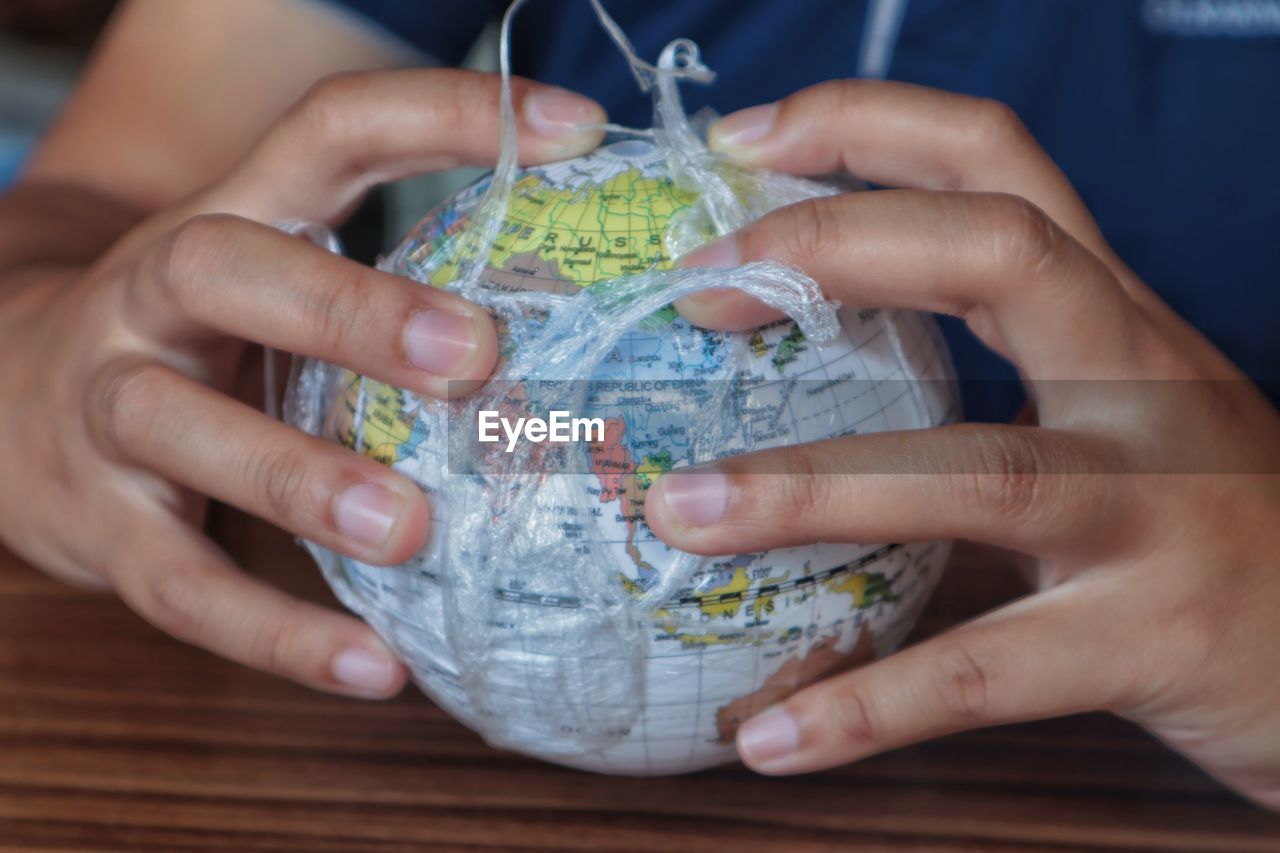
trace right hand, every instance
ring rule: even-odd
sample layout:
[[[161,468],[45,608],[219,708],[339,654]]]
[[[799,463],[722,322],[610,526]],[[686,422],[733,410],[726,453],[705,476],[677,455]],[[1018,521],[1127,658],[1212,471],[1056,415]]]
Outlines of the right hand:
[[[208,498],[226,502],[327,547],[373,564],[398,564],[421,548],[429,535],[428,500],[412,482],[345,448],[297,432],[228,395],[236,368],[254,343],[326,360],[424,395],[444,397],[450,380],[484,381],[496,361],[496,336],[487,312],[457,296],[372,270],[272,229],[271,223],[295,218],[337,224],[373,184],[411,174],[493,162],[497,154],[499,80],[491,75],[445,69],[341,75],[323,82],[268,132],[240,166],[208,190],[137,225],[88,270],[43,266],[0,272],[0,410],[9,413],[0,451],[0,540],[28,560],[64,581],[113,589],[136,611],[164,631],[230,658],[317,688],[373,698],[391,696],[404,685],[405,671],[369,627],[350,616],[296,600],[240,572],[200,531]],[[605,118],[595,102],[549,87],[514,81],[523,163],[568,158],[593,149],[601,134],[575,126]]]

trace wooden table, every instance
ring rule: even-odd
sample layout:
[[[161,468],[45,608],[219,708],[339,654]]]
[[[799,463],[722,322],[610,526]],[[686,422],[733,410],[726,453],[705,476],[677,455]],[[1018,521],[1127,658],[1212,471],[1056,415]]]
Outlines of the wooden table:
[[[368,703],[317,694],[243,669],[176,642],[148,627],[115,600],[63,588],[0,551],[0,850],[349,850],[373,853],[424,848],[799,851],[845,848],[937,851],[1051,849],[1233,850],[1280,851],[1280,818],[1244,803],[1134,727],[1101,715],[968,733],[874,758],[851,767],[805,777],[769,780],[736,766],[670,779],[609,778],[568,770],[491,749],[414,691],[388,703]],[[300,595],[331,601],[307,558],[286,536],[225,510],[214,518],[215,533],[243,564]]]

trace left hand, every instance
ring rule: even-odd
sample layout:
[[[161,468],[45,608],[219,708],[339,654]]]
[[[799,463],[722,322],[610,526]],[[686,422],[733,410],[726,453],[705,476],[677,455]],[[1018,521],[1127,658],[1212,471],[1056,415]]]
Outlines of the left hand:
[[[1036,426],[961,424],[938,429],[851,436],[722,461],[699,473],[675,472],[658,479],[647,499],[647,521],[665,542],[697,554],[729,554],[823,541],[882,542],[962,537],[1013,549],[1036,558],[1037,592],[893,656],[803,690],[741,727],[737,746],[747,764],[767,774],[812,771],[958,730],[1105,708],[1137,721],[1243,794],[1280,809],[1280,457],[1280,419],[1261,393],[1225,357],[1175,314],[1113,253],[1067,180],[1007,108],[994,103],[897,84],[835,82],[728,117],[712,130],[712,145],[749,164],[810,175],[843,168],[877,184],[910,189],[847,194],[786,207],[684,259],[687,266],[726,267],[771,257],[803,269],[846,305],[923,310],[955,315],[1021,370],[1038,415]],[[778,316],[738,291],[691,296],[678,307],[696,324],[719,329],[748,329]]]

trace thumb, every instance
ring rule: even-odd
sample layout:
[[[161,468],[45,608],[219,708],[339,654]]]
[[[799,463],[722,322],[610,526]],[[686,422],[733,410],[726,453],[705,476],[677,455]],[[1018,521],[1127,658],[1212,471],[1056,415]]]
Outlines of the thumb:
[[[745,723],[736,736],[741,759],[754,770],[772,775],[806,772],[851,762],[883,751],[962,730],[1112,707],[1128,687],[1128,679],[1112,650],[1123,646],[1117,636],[1125,622],[1106,614],[1109,609],[1089,591],[1068,589],[1069,585],[1022,600],[888,658],[807,688]]]
[[[206,199],[219,212],[228,212],[267,223],[283,219],[307,219],[333,224],[344,217],[372,186],[408,176],[466,166],[491,166],[499,156],[501,79],[495,74],[449,69],[408,70],[343,74],[323,80],[265,135],[241,166]],[[520,79],[511,80],[521,164],[577,157],[595,147],[604,134],[593,126],[606,118],[603,109],[589,98],[565,90]]]
[[[501,79],[496,74],[450,69],[410,69],[334,75],[320,82],[263,136],[244,161],[223,179],[179,205],[160,212],[133,231],[112,250],[119,255],[136,255],[142,248],[187,219],[206,214],[228,213],[269,225],[285,220],[317,221],[333,226],[343,220],[373,186],[409,176],[468,166],[491,166],[499,156]],[[595,125],[607,118],[602,108],[588,97],[518,78],[511,80],[521,164],[567,159],[591,151],[604,135]]]

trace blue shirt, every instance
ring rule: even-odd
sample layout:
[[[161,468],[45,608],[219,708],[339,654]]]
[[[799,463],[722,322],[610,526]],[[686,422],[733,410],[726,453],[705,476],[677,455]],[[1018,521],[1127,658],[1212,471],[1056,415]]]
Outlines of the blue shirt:
[[[867,71],[918,84],[998,99],[1012,106],[1075,185],[1114,248],[1169,304],[1268,390],[1273,400],[1280,399],[1280,0],[607,0],[606,5],[644,57],[653,60],[670,39],[685,35],[700,44],[704,61],[720,75],[712,86],[683,88],[690,113],[707,104],[722,113],[783,97],[813,83]],[[616,122],[647,127],[652,110],[584,0],[535,0],[517,18],[512,44],[515,73],[584,92],[600,101]],[[457,63],[483,27],[507,5],[476,0],[424,3],[400,0],[340,0],[361,14],[445,63]],[[1013,379],[1013,371],[956,323],[944,324],[966,391],[966,409],[976,419],[1006,418],[1017,404],[1010,384],[974,380]],[[868,35],[869,6],[883,25]]]

